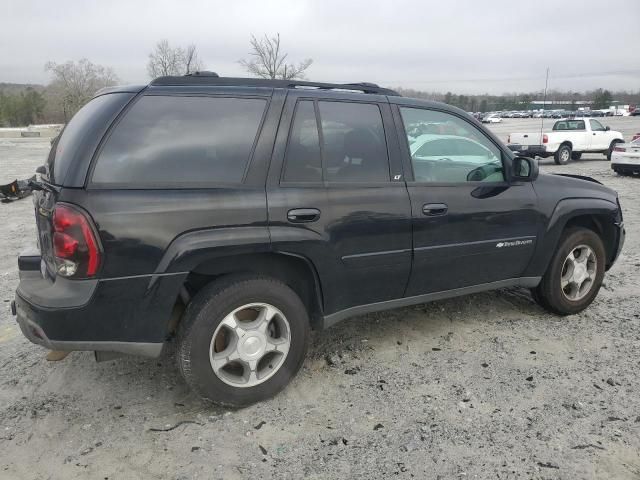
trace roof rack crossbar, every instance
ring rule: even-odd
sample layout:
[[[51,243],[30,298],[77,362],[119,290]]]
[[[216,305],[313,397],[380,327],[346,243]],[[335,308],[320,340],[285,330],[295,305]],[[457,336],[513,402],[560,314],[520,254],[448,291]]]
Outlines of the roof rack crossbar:
[[[279,88],[293,88],[304,87],[325,90],[336,90],[359,91],[368,94],[375,94],[391,96],[399,96],[401,95],[393,90],[378,86],[377,84],[363,82],[359,83],[350,83],[340,84],[295,80],[248,78],[218,77],[212,75],[202,75],[179,76],[167,76],[154,79],[150,85],[201,85],[224,86],[245,86]]]

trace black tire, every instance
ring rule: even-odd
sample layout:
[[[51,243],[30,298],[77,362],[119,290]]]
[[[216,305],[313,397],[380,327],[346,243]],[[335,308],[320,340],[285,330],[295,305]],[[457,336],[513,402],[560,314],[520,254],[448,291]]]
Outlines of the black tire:
[[[574,160],[580,160],[582,155],[582,152],[572,152],[571,159]]]
[[[607,159],[607,160],[611,161],[612,154],[613,150],[614,149],[616,144],[623,143],[625,143],[621,140],[617,139],[612,141],[606,153]]]
[[[178,328],[177,343],[177,359],[179,368],[187,384],[196,392],[205,399],[218,404],[234,407],[243,407],[273,397],[283,389],[297,373],[302,365],[308,348],[310,325],[308,314],[301,300],[293,290],[279,281],[270,278],[248,277],[218,281],[204,287],[189,303]],[[291,339],[289,350],[282,364],[275,374],[262,383],[251,387],[235,387],[224,382],[214,373],[209,357],[212,335],[225,316],[237,308],[254,302],[269,303],[281,311],[285,316],[289,324]]]
[[[569,315],[578,313],[590,305],[597,295],[603,281],[605,270],[605,250],[602,240],[594,231],[584,228],[571,228],[564,233],[559,243],[559,247],[554,254],[540,284],[535,290],[534,298],[542,307],[551,312],[560,315]],[[575,301],[568,299],[563,292],[561,284],[562,271],[565,260],[571,251],[579,245],[586,245],[592,249],[596,258],[596,269],[594,282],[585,297]]]
[[[568,163],[572,156],[572,151],[571,147],[567,144],[562,144],[555,153],[554,156],[555,163],[559,165],[564,165]]]

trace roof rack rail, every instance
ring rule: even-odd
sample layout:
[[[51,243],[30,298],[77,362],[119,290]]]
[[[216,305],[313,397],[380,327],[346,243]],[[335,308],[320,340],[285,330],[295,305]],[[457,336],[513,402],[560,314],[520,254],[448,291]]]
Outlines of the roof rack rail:
[[[252,78],[219,77],[214,72],[195,72],[185,76],[170,76],[160,77],[153,80],[150,85],[161,86],[199,85],[224,86],[243,86],[277,88],[304,88],[324,90],[333,90],[358,91],[367,94],[375,94],[391,96],[401,96],[398,92],[368,82],[339,84],[296,80],[266,79]]]
[[[201,77],[210,77],[219,78],[219,76],[216,72],[210,71],[194,71],[196,72],[191,72],[184,75],[186,77],[194,76]]]

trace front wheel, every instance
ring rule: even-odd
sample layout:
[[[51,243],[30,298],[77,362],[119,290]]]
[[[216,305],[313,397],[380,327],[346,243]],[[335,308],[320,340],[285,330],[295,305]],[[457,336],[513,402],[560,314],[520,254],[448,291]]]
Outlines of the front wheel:
[[[539,304],[549,311],[561,315],[575,314],[589,306],[596,296],[601,286],[604,277],[605,265],[605,250],[601,239],[594,231],[583,228],[574,228],[565,232],[540,284],[535,290],[534,297]]]
[[[568,145],[564,144],[559,147],[554,156],[555,163],[559,165],[565,165],[571,160],[572,154],[572,148]]]
[[[245,406],[274,396],[286,386],[302,366],[308,345],[309,331],[309,318],[303,303],[293,290],[277,280],[265,278],[249,278],[217,282],[203,288],[188,305],[179,327],[177,357],[180,370],[184,378],[191,388],[206,399],[219,404],[237,407]]]

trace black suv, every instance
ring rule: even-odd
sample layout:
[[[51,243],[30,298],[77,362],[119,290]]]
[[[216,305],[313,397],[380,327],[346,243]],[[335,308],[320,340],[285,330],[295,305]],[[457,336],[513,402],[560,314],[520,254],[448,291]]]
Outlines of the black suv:
[[[20,280],[13,309],[24,335],[32,341],[55,350],[94,350],[97,357],[110,356],[106,352],[159,356],[166,341],[176,335],[177,361],[188,384],[205,398],[229,405],[245,405],[274,395],[290,381],[303,362],[311,329],[322,329],[350,316],[514,285],[530,288],[542,307],[561,315],[576,313],[590,305],[622,247],[625,235],[617,193],[590,178],[566,175],[539,175],[536,161],[515,156],[495,136],[462,110],[439,103],[407,98],[372,84],[330,84],[276,80],[220,78],[214,75],[157,78],[147,86],[120,87],[103,90],[72,118],[52,148],[34,196],[40,251],[19,257]]]

